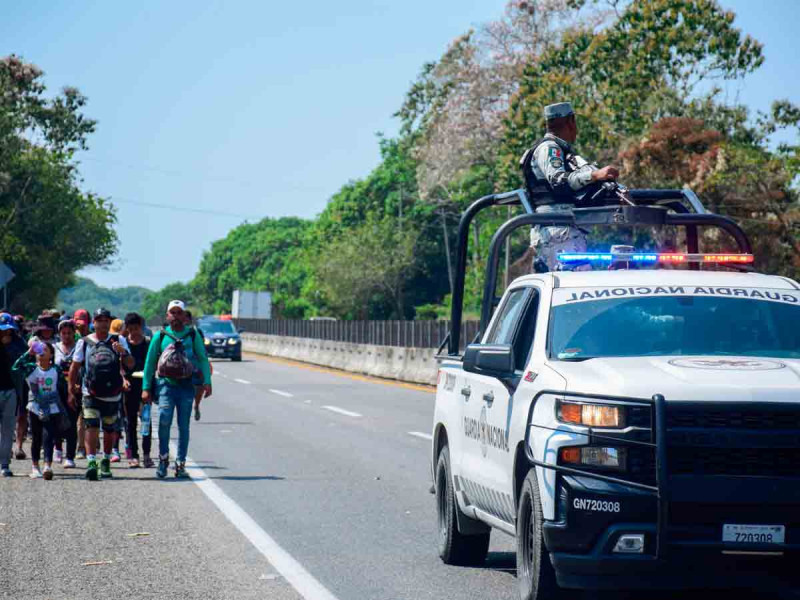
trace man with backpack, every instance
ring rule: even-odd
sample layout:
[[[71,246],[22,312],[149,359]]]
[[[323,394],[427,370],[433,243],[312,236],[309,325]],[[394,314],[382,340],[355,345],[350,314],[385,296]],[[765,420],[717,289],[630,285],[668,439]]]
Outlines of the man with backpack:
[[[100,477],[111,478],[110,458],[116,433],[116,425],[123,388],[123,368],[133,368],[134,361],[125,338],[110,334],[111,314],[106,308],[98,308],[93,317],[95,332],[81,339],[77,343],[69,373],[69,402],[74,411],[78,405],[78,397],[82,397],[82,412],[86,428],[85,445],[88,460],[86,478],[90,480],[98,480],[98,468],[95,452],[98,444],[100,424],[102,420],[104,434],[103,438],[104,456],[100,464]],[[83,377],[79,376],[83,367]]]
[[[169,438],[174,414],[176,410],[179,431],[175,475],[178,479],[188,477],[185,466],[189,442],[189,430],[195,390],[192,379],[198,369],[202,377],[204,394],[207,399],[212,393],[209,363],[202,338],[193,327],[187,327],[185,321],[185,304],[179,300],[174,300],[169,303],[166,316],[167,326],[155,334],[149,348],[144,368],[142,402],[152,402],[151,393],[155,395],[159,408],[159,463],[156,474],[160,478],[166,477],[169,461]]]

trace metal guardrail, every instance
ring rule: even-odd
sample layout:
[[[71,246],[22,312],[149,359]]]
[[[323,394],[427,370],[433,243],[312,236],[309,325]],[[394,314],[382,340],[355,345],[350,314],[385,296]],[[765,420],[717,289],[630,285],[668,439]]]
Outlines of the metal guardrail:
[[[246,332],[291,337],[295,337],[363,344],[405,347],[430,348],[438,348],[450,330],[450,322],[446,320],[390,321],[348,321],[260,319],[235,319],[236,326]],[[461,329],[461,340],[472,341],[479,328],[479,321],[463,321]]]

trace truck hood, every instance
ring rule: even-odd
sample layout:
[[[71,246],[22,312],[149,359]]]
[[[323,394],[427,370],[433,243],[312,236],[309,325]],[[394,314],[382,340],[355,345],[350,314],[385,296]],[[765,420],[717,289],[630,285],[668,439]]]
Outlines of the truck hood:
[[[667,356],[663,357],[618,357],[590,359],[582,362],[552,361],[548,365],[567,380],[566,391],[613,396],[648,398],[660,393],[668,400],[720,401],[733,402],[741,401],[800,402],[800,360],[728,356]]]

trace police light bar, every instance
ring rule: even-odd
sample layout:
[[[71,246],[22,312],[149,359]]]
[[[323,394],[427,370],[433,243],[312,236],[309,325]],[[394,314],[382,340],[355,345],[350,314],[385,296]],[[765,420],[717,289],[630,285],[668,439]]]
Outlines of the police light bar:
[[[753,254],[704,254],[682,253],[562,253],[558,255],[558,260],[563,263],[586,262],[628,262],[650,264],[660,263],[673,264],[702,263],[709,264],[751,264],[755,261]]]

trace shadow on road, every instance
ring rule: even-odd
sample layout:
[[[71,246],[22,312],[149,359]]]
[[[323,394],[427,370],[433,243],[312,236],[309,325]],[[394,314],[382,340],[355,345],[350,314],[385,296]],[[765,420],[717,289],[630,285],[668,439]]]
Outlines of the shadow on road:
[[[512,552],[489,552],[483,567],[495,571],[507,573],[512,575],[516,575],[516,555]]]

